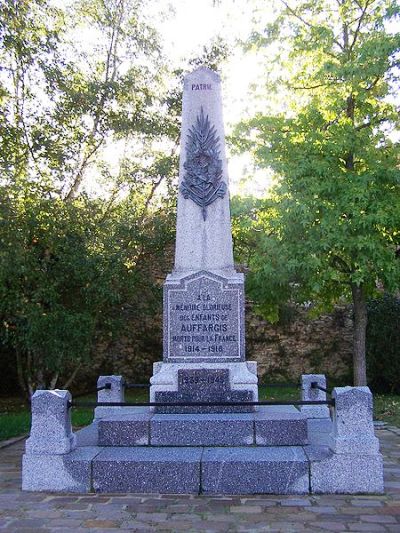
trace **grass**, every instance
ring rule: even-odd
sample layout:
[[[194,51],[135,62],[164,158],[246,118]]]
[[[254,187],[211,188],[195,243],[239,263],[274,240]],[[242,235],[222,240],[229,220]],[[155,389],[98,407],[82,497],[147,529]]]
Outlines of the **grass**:
[[[0,398],[0,441],[23,435],[29,432],[30,428],[30,412],[28,406],[22,402],[20,398]],[[400,395],[376,394],[374,397],[374,418],[392,425],[400,427]],[[277,400],[285,401],[297,399],[301,396],[298,387],[286,386],[272,387],[267,385],[259,386],[259,400]],[[77,407],[72,409],[72,425],[77,428],[90,424],[93,419],[93,408]],[[148,400],[148,390],[128,390],[126,394],[126,401],[135,402],[143,402]],[[95,394],[90,396],[79,398],[79,401],[95,401]]]
[[[11,397],[13,398],[0,398],[0,441],[8,439],[29,433],[30,429],[30,408],[19,398]],[[93,408],[77,407],[71,410],[72,425],[75,429],[81,427],[85,426],[91,423],[93,419]],[[148,401],[148,390],[128,390],[125,396],[125,401],[138,402],[143,402]],[[96,395],[89,395],[80,398],[76,401],[89,402],[96,402]]]
[[[376,394],[374,397],[374,415],[377,420],[380,420],[388,423],[388,424],[400,427],[400,395]]]

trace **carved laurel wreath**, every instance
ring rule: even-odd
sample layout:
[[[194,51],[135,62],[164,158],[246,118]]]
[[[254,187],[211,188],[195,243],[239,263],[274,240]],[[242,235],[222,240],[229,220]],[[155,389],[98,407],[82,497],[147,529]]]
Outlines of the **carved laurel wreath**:
[[[202,208],[203,220],[206,220],[206,207],[218,198],[223,198],[227,189],[225,182],[221,181],[222,177],[222,162],[220,158],[220,150],[219,137],[217,137],[215,127],[211,126],[208,115],[204,115],[203,107],[202,106],[200,112],[196,120],[196,124],[191,127],[187,136],[186,151],[186,159],[184,166],[186,172],[180,188],[185,199],[189,198]]]

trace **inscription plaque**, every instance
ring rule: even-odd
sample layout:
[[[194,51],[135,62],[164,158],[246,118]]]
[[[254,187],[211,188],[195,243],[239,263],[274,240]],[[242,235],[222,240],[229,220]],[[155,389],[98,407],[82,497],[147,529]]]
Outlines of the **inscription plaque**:
[[[243,283],[233,283],[208,272],[202,272],[182,279],[179,284],[165,284],[164,302],[166,319],[164,323],[164,360],[173,361],[244,361],[243,316]]]
[[[165,403],[206,402],[212,403],[225,402],[250,402],[255,400],[252,391],[248,390],[232,390],[229,379],[229,370],[221,368],[217,369],[204,368],[200,369],[187,369],[178,370],[178,391],[163,391],[154,393],[156,402]],[[156,413],[189,413],[200,412],[204,413],[225,412],[250,412],[255,409],[251,406],[178,406],[177,407],[171,406],[157,406]]]

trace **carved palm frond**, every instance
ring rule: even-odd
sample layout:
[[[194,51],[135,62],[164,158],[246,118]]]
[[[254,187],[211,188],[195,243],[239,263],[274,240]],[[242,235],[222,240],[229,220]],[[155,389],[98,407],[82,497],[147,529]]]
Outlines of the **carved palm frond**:
[[[202,209],[203,219],[206,220],[206,207],[218,198],[224,197],[227,189],[225,182],[221,181],[222,177],[222,162],[220,158],[220,146],[215,127],[211,126],[208,115],[204,115],[203,107],[202,106],[200,112],[197,117],[195,125],[190,128],[186,144],[186,159],[184,166],[186,172],[181,187],[181,191],[185,199],[189,198],[198,205]]]

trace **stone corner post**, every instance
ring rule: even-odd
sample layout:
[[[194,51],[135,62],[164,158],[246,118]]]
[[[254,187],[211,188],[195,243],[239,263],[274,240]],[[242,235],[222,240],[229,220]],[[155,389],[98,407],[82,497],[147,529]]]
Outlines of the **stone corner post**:
[[[332,440],[330,447],[334,453],[339,454],[372,455],[379,453],[379,440],[374,436],[373,415],[373,399],[372,394],[369,388],[365,387],[338,387],[334,388],[332,396],[335,401],[335,406],[333,420],[333,427]]]
[[[110,375],[108,376],[101,376],[98,378],[97,385],[98,388],[108,385],[108,388],[98,391],[97,398],[97,402],[123,403],[125,400],[125,381],[123,377],[118,375]],[[107,417],[120,411],[121,407],[109,406],[111,407],[100,406],[95,408],[95,419]]]
[[[30,437],[26,440],[26,454],[32,454],[47,455],[45,454],[58,455],[67,454],[76,447],[76,437],[72,431],[71,420],[71,411],[69,403],[71,400],[71,394],[66,390],[37,390],[33,395],[31,400],[32,418]]]
[[[335,401],[335,406],[333,414],[332,431],[326,452],[321,451],[310,454],[311,482],[311,493],[335,493],[354,494],[358,493],[375,494],[380,494],[384,493],[383,462],[382,456],[379,452],[379,440],[374,436],[372,394],[368,387],[338,387],[333,390],[332,397]]]
[[[303,374],[301,380],[301,401],[326,401],[326,393],[316,388],[312,388],[311,385],[315,381],[320,387],[326,388],[326,377],[322,374]],[[324,418],[322,419],[330,418],[330,413],[328,405],[301,405],[301,412],[308,418],[317,419]]]

